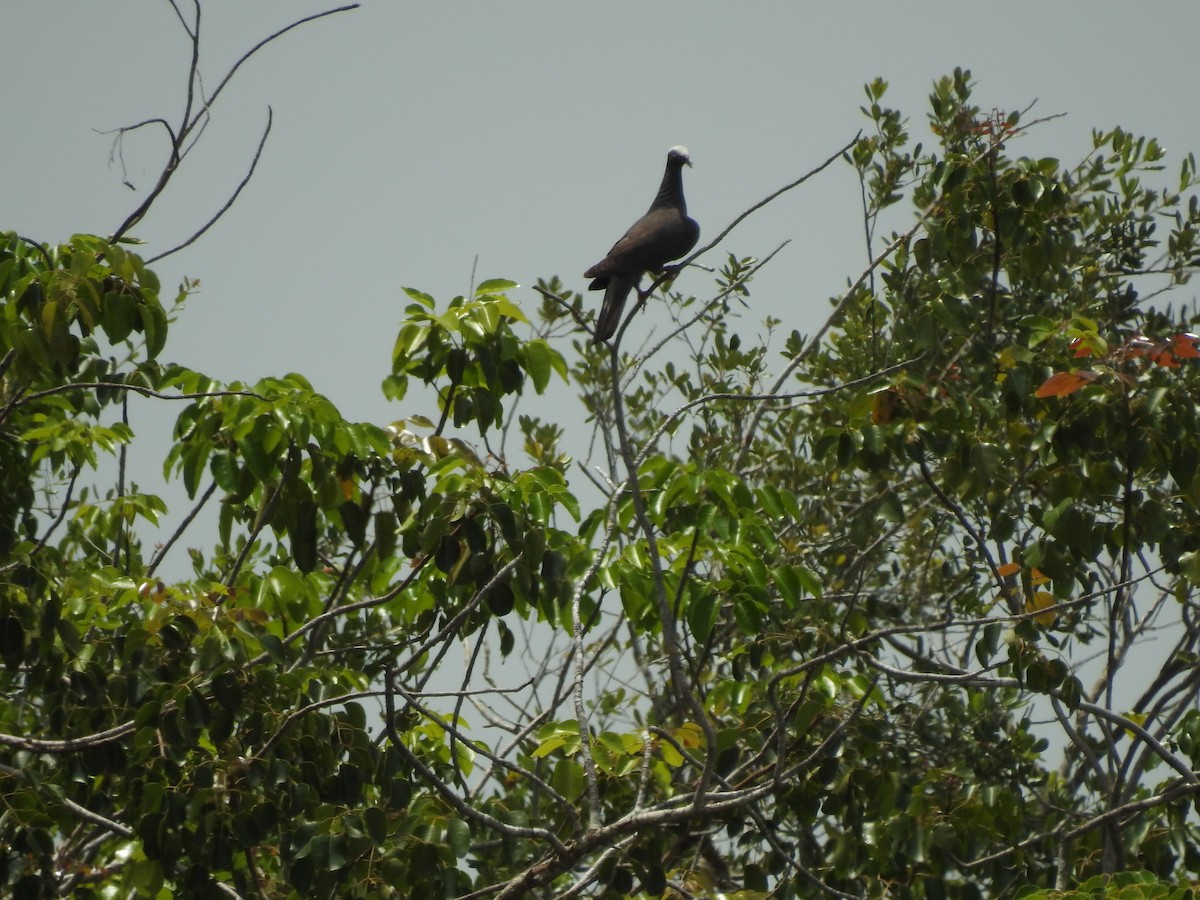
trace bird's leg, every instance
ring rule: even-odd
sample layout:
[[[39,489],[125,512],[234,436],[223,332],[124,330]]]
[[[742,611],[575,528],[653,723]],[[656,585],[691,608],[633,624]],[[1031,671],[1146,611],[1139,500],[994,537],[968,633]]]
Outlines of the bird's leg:
[[[641,277],[633,286],[638,298],[635,307],[635,312],[644,310],[647,299],[652,295],[654,287],[653,283],[650,289],[644,290],[641,286]]]
[[[654,278],[648,289],[641,288],[641,277],[633,287],[638,296],[638,301],[634,311],[644,310],[647,299],[652,295],[657,288],[671,283],[681,269],[682,265],[666,266],[649,272]]]

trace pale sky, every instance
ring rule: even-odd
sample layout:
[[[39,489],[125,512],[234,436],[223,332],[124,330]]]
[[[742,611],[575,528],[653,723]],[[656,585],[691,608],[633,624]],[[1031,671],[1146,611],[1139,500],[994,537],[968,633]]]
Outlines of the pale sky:
[[[380,392],[409,284],[445,300],[468,289],[476,256],[477,278],[508,277],[523,285],[512,297],[533,311],[539,299],[528,287],[539,276],[560,275],[572,288],[652,200],[669,146],[687,144],[696,165],[684,174],[689,207],[707,241],[747,206],[813,167],[864,128],[862,84],[879,75],[892,83],[888,101],[909,115],[915,140],[930,140],[924,114],[931,81],[959,65],[972,70],[983,109],[1035,106],[1033,116],[1068,113],[1011,147],[1013,153],[1078,161],[1091,148],[1091,129],[1118,126],[1159,138],[1169,152],[1167,177],[1174,181],[1182,153],[1200,148],[1195,62],[1200,6],[1193,0],[1149,4],[1016,2],[808,3],[406,3],[366,0],[365,7],[306,24],[271,44],[242,68],[218,102],[203,139],[149,217],[134,230],[147,257],[177,244],[213,214],[244,174],[272,105],[275,123],[257,173],[229,214],[195,245],[155,265],[166,288],[191,275],[203,284],[172,333],[165,357],[229,381],[300,370],[350,418],[385,423],[423,409],[388,403]],[[155,116],[180,118],[190,47],[167,0],[5,0],[0,75],[5,120],[0,148],[0,227],[53,243],[77,231],[110,234],[151,186],[166,153],[163,136],[147,129],[124,142],[125,173],[109,160],[112,137],[96,133]],[[828,302],[865,264],[858,189],[848,165],[839,164],[746,222],[704,262],[719,266],[726,252],[763,257],[786,239],[792,242],[754,283],[748,333],[769,313],[806,332],[824,320]],[[245,48],[299,17],[331,7],[305,0],[205,0],[201,72],[210,91]],[[712,281],[693,271],[676,285],[704,296]],[[582,418],[569,399],[541,412],[571,422]]]

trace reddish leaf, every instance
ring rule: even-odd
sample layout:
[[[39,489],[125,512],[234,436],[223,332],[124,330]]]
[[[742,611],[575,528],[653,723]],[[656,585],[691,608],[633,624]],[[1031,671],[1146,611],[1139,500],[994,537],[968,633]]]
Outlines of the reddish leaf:
[[[1180,359],[1200,358],[1200,348],[1198,348],[1198,342],[1200,342],[1200,336],[1189,333],[1182,333],[1174,336],[1171,340],[1172,350],[1175,356]]]
[[[1156,348],[1155,352],[1151,355],[1151,360],[1156,364],[1164,367],[1177,368],[1180,366],[1170,348],[1163,345],[1162,349]]]
[[[1054,374],[1039,387],[1035,395],[1038,399],[1059,396],[1065,396],[1074,392],[1092,382],[1098,377],[1098,373],[1088,370],[1082,370],[1074,372],[1062,372]]]

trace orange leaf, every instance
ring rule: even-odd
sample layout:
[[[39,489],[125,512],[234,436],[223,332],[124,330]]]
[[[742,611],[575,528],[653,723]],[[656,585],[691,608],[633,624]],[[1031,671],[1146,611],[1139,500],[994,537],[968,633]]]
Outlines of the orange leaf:
[[[1200,339],[1197,335],[1189,333],[1182,333],[1174,336],[1171,340],[1173,353],[1179,359],[1200,358],[1200,349],[1197,345]]]
[[[1098,373],[1088,370],[1081,370],[1076,372],[1059,372],[1049,377],[1037,390],[1035,396],[1039,398],[1044,398],[1067,395],[1076,391],[1098,378]]]
[[[1157,349],[1151,357],[1153,362],[1163,367],[1178,368],[1179,364],[1176,359],[1175,356],[1169,348],[1164,347],[1160,350]]]
[[[1034,567],[1031,572],[1031,583],[1036,586],[1050,582],[1050,578],[1044,574],[1041,570],[1036,567]]]
[[[998,567],[997,572],[1000,577],[1007,577],[1017,573],[1020,569],[1019,563],[1014,562],[1009,562]]]

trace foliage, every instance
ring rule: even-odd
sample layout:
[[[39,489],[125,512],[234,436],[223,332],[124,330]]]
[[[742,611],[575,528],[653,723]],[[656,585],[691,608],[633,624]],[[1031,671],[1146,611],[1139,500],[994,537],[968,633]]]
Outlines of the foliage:
[[[1023,890],[1017,895],[1024,900],[1073,900],[1077,898],[1121,898],[1125,900],[1141,900],[1145,898],[1161,898],[1165,900],[1191,900],[1194,896],[1194,885],[1175,885],[1162,881],[1149,872],[1138,871],[1095,876],[1071,890],[1041,890],[1035,889]]]
[[[1158,304],[1200,265],[1194,158],[1166,188],[1162,148],[1118,129],[1099,133],[1080,163],[1009,155],[1037,124],[972,107],[968,72],[937,81],[930,99],[932,146],[915,145],[880,80],[867,86],[870,131],[843,152],[863,182],[871,258],[811,338],[769,318],[757,337],[736,331],[761,261],[729,254],[707,301],[666,289],[658,303],[675,325],[637,353],[587,346],[577,327],[583,301],[552,279],[533,322],[498,278],[444,304],[413,288],[383,389],[387,396],[434,407],[385,427],[349,421],[300,374],[227,385],[162,359],[189,285],[166,307],[157,278],[126,242],[81,235],[52,248],[6,233],[0,253],[0,511],[0,881],[13,896],[694,896],[777,897],[1188,896],[1200,869],[1196,605],[1200,544],[1195,314]],[[161,547],[145,543],[168,506],[126,477],[135,411],[173,405],[176,427],[163,469],[192,507]],[[558,381],[576,388],[593,434],[575,469],[559,421],[521,410]],[[218,506],[209,534],[197,511]]]

